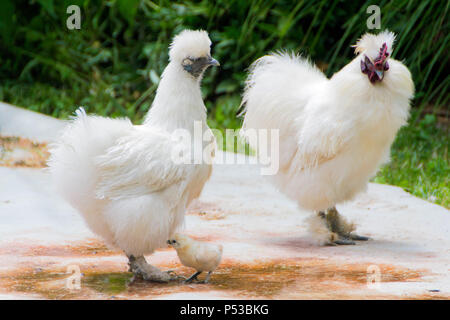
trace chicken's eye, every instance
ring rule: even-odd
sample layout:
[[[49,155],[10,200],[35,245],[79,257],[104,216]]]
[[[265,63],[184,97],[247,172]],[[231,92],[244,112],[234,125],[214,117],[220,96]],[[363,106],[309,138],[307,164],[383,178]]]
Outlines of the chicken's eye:
[[[194,61],[192,59],[188,58],[187,58],[183,60],[182,65],[185,70],[190,73],[194,73]]]
[[[183,60],[182,63],[183,66],[189,66],[193,64],[193,60],[189,58],[187,58]]]

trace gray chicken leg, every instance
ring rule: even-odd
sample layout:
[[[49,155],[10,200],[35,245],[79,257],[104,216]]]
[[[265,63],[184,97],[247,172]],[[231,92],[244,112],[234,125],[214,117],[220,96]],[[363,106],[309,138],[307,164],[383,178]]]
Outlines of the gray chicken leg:
[[[162,271],[155,267],[147,263],[147,262],[143,256],[134,257],[133,255],[128,255],[129,263],[129,271],[133,272],[134,276],[138,278],[142,278],[143,280],[157,282],[166,283],[170,281],[176,280],[180,279],[176,275],[172,274],[172,271]]]
[[[325,222],[328,229],[332,232],[338,235],[338,239],[329,242],[328,245],[353,245],[357,244],[353,241],[366,241],[370,239],[370,238],[363,236],[358,235],[354,233],[355,227],[352,223],[347,222],[339,213],[335,207],[333,207],[326,210],[326,212],[320,211],[319,210],[318,214]]]
[[[198,277],[197,279],[198,275],[199,275],[203,272],[200,271],[199,271],[195,272],[195,273],[183,282],[188,283],[189,283],[193,281],[193,280],[197,280],[198,282]]]

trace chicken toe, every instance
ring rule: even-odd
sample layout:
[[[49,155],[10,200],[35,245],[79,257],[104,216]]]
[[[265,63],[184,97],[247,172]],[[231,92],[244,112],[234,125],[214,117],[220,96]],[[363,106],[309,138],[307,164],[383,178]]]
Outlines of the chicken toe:
[[[370,238],[365,236],[357,235],[359,234],[350,233],[348,236],[349,239],[357,241],[366,241],[370,240]]]
[[[325,222],[327,227],[330,231],[338,236],[336,239],[331,239],[329,244],[334,245],[353,245],[356,243],[353,241],[366,241],[370,239],[369,237],[361,236],[352,232],[355,230],[355,225],[349,222],[343,217],[339,213],[335,207],[326,210],[326,213],[321,210],[318,214]]]
[[[180,278],[172,273],[174,271],[162,271],[155,267],[147,263],[143,256],[135,257],[131,255],[127,258],[129,258],[129,271],[133,273],[136,278],[140,278],[147,281],[159,282],[166,283],[173,280],[177,280]]]
[[[195,272],[195,273],[183,282],[187,283],[191,283],[194,280],[198,280],[197,276],[198,277],[199,274],[200,276],[201,272],[202,271],[199,271]]]
[[[348,239],[342,238],[340,238],[326,244],[332,246],[341,245],[353,245],[357,244],[353,241]]]

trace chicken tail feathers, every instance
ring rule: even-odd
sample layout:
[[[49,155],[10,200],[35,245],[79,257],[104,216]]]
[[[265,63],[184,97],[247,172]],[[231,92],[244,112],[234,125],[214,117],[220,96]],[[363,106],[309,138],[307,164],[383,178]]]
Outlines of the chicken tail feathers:
[[[308,98],[307,93],[312,91],[308,87],[318,83],[328,81],[324,74],[318,69],[307,59],[298,54],[286,52],[277,52],[262,57],[255,61],[250,67],[241,106],[245,107],[241,113],[245,115],[242,134],[246,139],[252,148],[258,149],[257,144],[257,140],[248,135],[252,133],[250,129],[276,129],[280,130],[280,137],[287,136],[291,136],[292,131],[289,126],[298,115],[304,106]]]

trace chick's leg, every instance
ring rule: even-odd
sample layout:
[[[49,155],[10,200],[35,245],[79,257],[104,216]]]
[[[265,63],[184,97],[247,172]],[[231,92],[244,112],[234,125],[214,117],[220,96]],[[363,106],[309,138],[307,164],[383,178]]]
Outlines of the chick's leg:
[[[199,271],[195,272],[195,273],[183,282],[188,283],[189,283],[193,281],[194,279],[197,280],[199,279],[197,278],[199,274],[200,275],[202,272],[200,271]]]
[[[202,282],[204,283],[208,283],[210,279],[212,272],[213,271],[209,271],[204,281]]]
[[[326,214],[323,212],[319,212],[319,215],[324,219],[328,229],[332,232],[338,235],[338,239],[333,240],[333,244],[340,245],[351,245],[356,243],[352,240],[361,241],[366,241],[370,239],[368,237],[360,236],[352,232],[355,230],[355,226],[353,223],[349,223],[345,218],[341,216],[335,207],[331,207],[333,208],[327,209]]]
[[[170,272],[166,272],[162,271],[155,267],[147,263],[144,256],[140,256],[136,257],[132,255],[129,255],[129,271],[134,273],[134,277],[141,278],[147,281],[162,282],[164,283],[173,280],[177,280],[178,278],[170,274]]]

